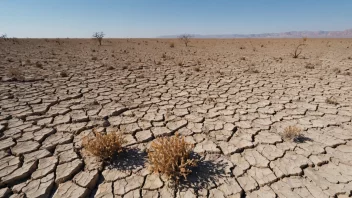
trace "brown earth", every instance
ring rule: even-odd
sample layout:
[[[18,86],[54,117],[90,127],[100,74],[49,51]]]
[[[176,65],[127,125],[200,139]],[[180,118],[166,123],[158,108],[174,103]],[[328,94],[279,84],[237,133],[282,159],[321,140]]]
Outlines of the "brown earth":
[[[352,190],[352,39],[309,39],[305,42],[301,39],[192,39],[187,48],[177,39],[104,39],[102,47],[92,39],[15,39],[6,41],[0,40],[0,162],[0,197],[229,197],[348,197]],[[178,188],[172,188],[164,177],[149,172],[145,151],[152,140],[160,136],[171,135],[178,132],[195,145],[194,151],[200,159],[199,165]],[[92,127],[101,132],[122,131],[128,141],[126,153],[113,163],[103,163],[82,149],[82,138],[91,134]],[[295,141],[282,137],[287,126],[294,126],[302,130],[302,136]],[[291,54],[299,43],[306,43],[299,58],[292,58]]]

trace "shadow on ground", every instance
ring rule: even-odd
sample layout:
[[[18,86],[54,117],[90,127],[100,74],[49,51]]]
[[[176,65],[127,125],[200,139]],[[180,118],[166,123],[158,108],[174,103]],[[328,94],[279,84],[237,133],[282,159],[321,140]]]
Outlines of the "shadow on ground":
[[[307,141],[313,142],[312,141],[314,140],[310,138],[303,135],[300,135],[296,137],[292,140],[296,143],[303,143]]]
[[[198,164],[198,166],[192,169],[192,173],[188,175],[187,180],[181,180],[177,185],[180,190],[184,189],[188,189],[191,188],[197,190],[202,189],[206,189],[210,187],[215,185],[221,178],[226,177],[226,173],[225,171],[228,166],[227,162],[220,160],[207,160],[201,159],[199,155],[195,154],[194,153],[195,159],[199,159]]]
[[[107,163],[107,167],[110,169],[114,169],[115,168],[119,170],[129,170],[141,168],[145,167],[147,155],[146,153],[138,149],[134,148],[130,148],[121,153],[117,156],[111,161]]]

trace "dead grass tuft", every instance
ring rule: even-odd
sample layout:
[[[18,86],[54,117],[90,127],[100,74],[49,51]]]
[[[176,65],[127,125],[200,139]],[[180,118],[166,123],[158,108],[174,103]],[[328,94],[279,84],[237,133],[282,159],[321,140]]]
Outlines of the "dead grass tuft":
[[[335,74],[340,74],[341,72],[342,71],[338,68],[333,68],[333,72],[337,73]]]
[[[200,67],[196,67],[195,66],[194,71],[199,72],[201,71]]]
[[[311,63],[307,63],[305,66],[306,69],[314,69],[315,67],[315,65]]]
[[[187,175],[191,173],[191,168],[197,166],[197,160],[191,158],[191,153],[193,146],[185,141],[184,137],[180,137],[177,133],[175,136],[169,137],[164,137],[158,138],[151,143],[151,147],[148,151],[148,155],[150,163],[151,163],[150,167],[153,172],[164,174],[166,176],[170,179],[177,181],[182,177],[187,180]]]
[[[283,137],[286,139],[288,139],[295,140],[295,139],[300,137],[301,135],[301,129],[295,126],[289,126],[284,129]]]
[[[82,144],[84,148],[92,154],[100,158],[105,160],[107,159],[111,159],[117,154],[121,153],[123,150],[123,144],[127,143],[126,141],[120,133],[116,132],[111,132],[107,134],[105,134],[98,132],[94,129],[93,128],[94,135],[95,133],[95,138],[90,138],[87,136],[83,138]]]
[[[22,72],[17,68],[10,68],[8,71],[8,73],[9,77],[14,78],[16,79],[14,80],[18,80],[20,81],[24,80],[24,76]]]
[[[339,104],[335,98],[331,97],[332,98],[327,98],[325,102],[329,104],[331,104],[335,105]]]

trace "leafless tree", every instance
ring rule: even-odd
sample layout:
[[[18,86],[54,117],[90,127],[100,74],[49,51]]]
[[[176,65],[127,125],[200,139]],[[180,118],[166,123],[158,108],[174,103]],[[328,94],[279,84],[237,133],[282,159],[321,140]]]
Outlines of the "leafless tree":
[[[102,40],[105,35],[103,32],[95,32],[92,37],[98,40],[99,44],[100,46],[102,42]]]
[[[187,48],[189,41],[190,43],[190,39],[193,37],[191,35],[187,34],[182,34],[184,35],[180,35],[179,38],[183,43],[184,41],[184,43]]]

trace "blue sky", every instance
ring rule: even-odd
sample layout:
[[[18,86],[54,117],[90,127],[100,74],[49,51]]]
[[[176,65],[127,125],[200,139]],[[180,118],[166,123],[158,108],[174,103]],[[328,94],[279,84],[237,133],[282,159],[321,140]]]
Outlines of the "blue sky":
[[[352,0],[0,0],[0,33],[6,33],[10,37],[45,37],[49,38],[64,37],[76,38],[81,37],[90,37],[96,31],[104,31],[107,37],[156,37],[162,35],[176,35],[185,33],[198,34],[229,34],[236,33],[240,34],[255,33],[280,32],[299,30],[342,30],[352,28]]]

